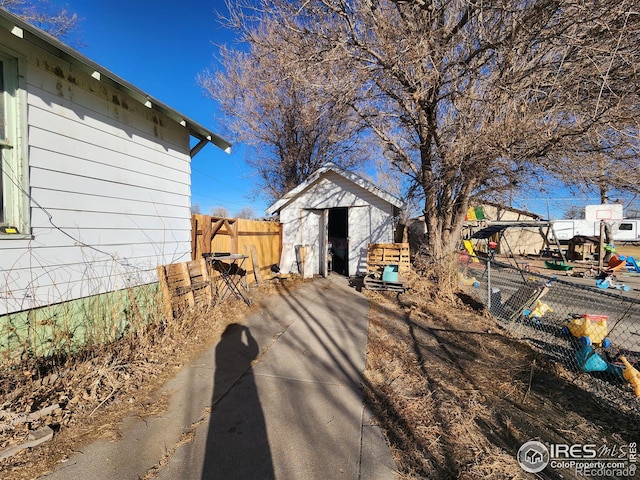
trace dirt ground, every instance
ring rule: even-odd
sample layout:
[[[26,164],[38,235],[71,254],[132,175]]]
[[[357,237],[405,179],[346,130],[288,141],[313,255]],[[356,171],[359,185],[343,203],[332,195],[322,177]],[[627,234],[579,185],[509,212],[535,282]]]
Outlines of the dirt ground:
[[[412,305],[403,309],[395,298],[374,294],[371,312],[365,393],[391,446],[403,478],[536,478],[518,465],[516,458],[519,447],[530,439],[552,444],[593,444],[618,448],[640,440],[640,415],[628,415],[602,404],[570,381],[572,376],[497,328],[492,320],[461,302],[457,305],[425,302],[406,293],[400,303]],[[582,478],[570,469],[547,469],[537,474],[541,478]]]
[[[529,478],[516,462],[517,449],[531,438],[553,443],[592,443],[616,446],[640,439],[640,421],[600,404],[569,381],[567,376],[523,344],[508,337],[489,319],[458,300],[453,303],[426,302],[424,291],[395,297],[384,293],[366,292],[371,300],[369,342],[364,380],[365,400],[370,404],[392,448],[401,478]],[[4,480],[37,478],[86,443],[98,437],[117,438],[119,421],[126,415],[159,415],[165,406],[153,393],[194,355],[216,342],[223,325],[241,320],[253,310],[237,303],[187,322],[180,328],[153,334],[91,357],[38,372],[30,370],[0,374],[0,412],[11,407],[30,411],[57,402],[62,407],[55,413],[38,421],[55,429],[54,440],[0,462],[0,477]],[[548,468],[538,475],[543,478],[572,478],[572,471],[552,471]],[[270,286],[257,295],[271,295],[278,286]],[[9,432],[0,431],[0,442],[8,443]],[[208,330],[208,337],[193,335]],[[24,425],[25,430],[38,425]]]

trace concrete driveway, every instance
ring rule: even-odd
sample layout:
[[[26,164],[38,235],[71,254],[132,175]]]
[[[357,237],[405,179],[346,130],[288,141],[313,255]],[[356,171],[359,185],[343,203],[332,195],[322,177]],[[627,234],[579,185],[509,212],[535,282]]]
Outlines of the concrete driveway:
[[[208,350],[167,384],[161,393],[170,396],[168,411],[160,418],[128,418],[122,425],[120,440],[114,442],[102,440],[89,445],[44,479],[137,479],[145,477],[163,479],[395,479],[395,465],[385,440],[363,405],[361,378],[365,365],[369,304],[367,298],[348,286],[348,279],[336,275],[320,279],[289,292],[269,298],[261,310],[242,323],[229,326],[218,344]]]

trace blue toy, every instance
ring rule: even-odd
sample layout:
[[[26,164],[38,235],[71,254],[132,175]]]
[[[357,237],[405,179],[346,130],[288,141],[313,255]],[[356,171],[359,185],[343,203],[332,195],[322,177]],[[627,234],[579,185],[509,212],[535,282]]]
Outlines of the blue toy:
[[[580,369],[584,372],[606,372],[618,377],[622,378],[623,367],[605,361],[591,346],[584,345],[575,354],[576,361]]]
[[[626,266],[629,271],[633,272],[640,273],[640,266],[636,260],[633,256],[629,256],[627,257],[626,258]]]

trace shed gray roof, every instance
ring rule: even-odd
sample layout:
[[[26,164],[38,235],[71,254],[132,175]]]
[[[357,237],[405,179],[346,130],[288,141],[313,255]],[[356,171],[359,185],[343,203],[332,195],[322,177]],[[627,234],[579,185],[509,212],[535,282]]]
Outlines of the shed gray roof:
[[[208,141],[229,153],[232,144],[203,126],[170,107],[101,66],[52,36],[16,16],[0,6],[0,26],[17,37],[68,62],[78,69],[85,72],[94,78],[124,93],[149,108],[157,111],[189,130],[189,134],[201,141],[190,150],[192,158]]]
[[[377,186],[371,182],[354,173],[348,171],[333,163],[327,163],[314,172],[303,182],[291,190],[265,210],[269,216],[278,212],[306,190],[310,186],[319,181],[331,171],[349,180],[353,183],[368,191],[392,205],[398,208],[402,208],[404,204],[401,200]]]

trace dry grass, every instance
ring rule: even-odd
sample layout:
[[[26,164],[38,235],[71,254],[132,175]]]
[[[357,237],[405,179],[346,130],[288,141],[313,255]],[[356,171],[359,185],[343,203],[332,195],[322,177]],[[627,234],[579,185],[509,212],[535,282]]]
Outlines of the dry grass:
[[[439,292],[438,276],[426,274],[426,282],[417,277],[411,279],[411,291],[397,298],[379,293],[367,293],[372,301],[365,381],[365,398],[372,408],[391,446],[402,478],[413,479],[434,478],[528,478],[516,462],[517,449],[526,441],[536,438],[543,441],[569,444],[586,441],[615,444],[638,440],[638,426],[622,413],[599,405],[591,395],[543,367],[547,363],[526,345],[508,337],[485,315],[474,311],[448,292]],[[547,478],[560,478],[560,472],[545,472]],[[573,478],[574,472],[561,471],[564,478]]]
[[[638,438],[640,427],[621,412],[608,410],[583,391],[546,367],[546,361],[525,345],[503,334],[489,318],[474,311],[448,292],[443,295],[435,275],[427,275],[428,281],[415,274],[411,279],[411,292],[398,297],[380,292],[367,292],[372,302],[365,380],[365,399],[371,407],[390,444],[402,478],[524,478],[524,473],[514,460],[519,445],[533,438],[559,443],[588,442],[618,445]],[[116,438],[121,420],[128,415],[146,416],[162,414],[169,399],[157,396],[157,390],[185,364],[217,340],[227,324],[240,321],[254,309],[236,302],[192,312],[175,322],[160,322],[112,345],[91,349],[72,359],[50,359],[46,365],[22,364],[0,374],[0,411],[26,413],[59,402],[60,410],[18,430],[0,432],[0,439],[6,446],[40,424],[53,426],[58,432],[54,441],[1,462],[2,478],[21,479],[38,477],[95,437]],[[253,297],[270,296],[282,290],[278,281],[262,285]],[[293,289],[303,280],[289,279],[285,289]],[[571,478],[571,472],[562,471],[563,478]]]
[[[156,391],[184,365],[218,340],[228,324],[239,322],[257,308],[235,300],[228,300],[216,306],[208,306],[186,312],[178,318],[168,321],[163,318],[109,345],[95,345],[73,356],[23,360],[0,372],[0,427],[0,449],[23,442],[32,430],[45,425],[52,427],[56,433],[56,440],[22,452],[0,462],[1,478],[22,479],[33,478],[49,470],[84,444],[96,438],[116,438],[121,420],[126,416],[146,417],[163,413],[169,399],[157,396]],[[60,406],[52,414],[9,428],[10,420],[2,415],[19,416],[56,404]],[[280,290],[279,281],[265,283],[251,292],[256,300]],[[303,281],[295,277],[287,280],[287,289],[294,288]]]

